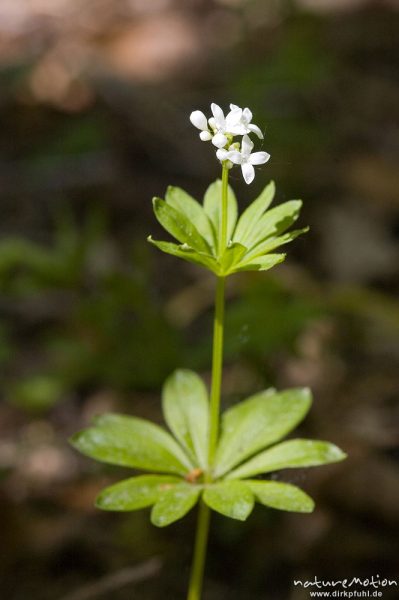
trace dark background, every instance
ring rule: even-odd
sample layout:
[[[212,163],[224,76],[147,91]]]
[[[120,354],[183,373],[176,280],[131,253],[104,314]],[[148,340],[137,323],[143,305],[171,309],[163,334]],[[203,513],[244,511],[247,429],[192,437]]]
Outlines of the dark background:
[[[78,455],[67,445],[68,436],[89,422],[93,415],[110,410],[132,413],[161,422],[160,388],[164,379],[177,365],[197,369],[209,383],[213,279],[197,268],[162,254],[146,243],[147,234],[162,234],[151,212],[151,198],[173,183],[199,198],[220,172],[210,145],[201,143],[188,118],[193,109],[209,110],[210,102],[251,107],[255,123],[266,129],[264,147],[273,157],[248,188],[237,168],[230,179],[243,209],[272,177],[277,185],[277,202],[300,197],[305,201],[299,226],[310,225],[311,231],[288,247],[288,260],[270,273],[230,277],[224,384],[225,407],[270,384],[280,387],[310,385],[315,398],[312,410],[299,430],[301,435],[333,441],[350,454],[346,462],[318,469],[280,474],[281,479],[300,485],[317,500],[313,515],[298,515],[257,508],[245,525],[213,516],[205,586],[206,600],[302,600],[310,596],[292,585],[294,579],[398,576],[399,503],[398,450],[399,267],[398,128],[399,108],[398,62],[399,16],[397,1],[331,0],[51,0],[14,1],[0,4],[0,353],[2,400],[0,407],[0,552],[0,589],[7,600],[184,599],[194,538],[195,514],[163,531],[150,526],[147,512],[108,515],[93,508],[93,498],[103,486],[127,474],[123,469],[105,467]],[[156,556],[162,565],[141,582],[122,583],[119,572]],[[103,577],[116,574],[113,590],[108,592]],[[397,598],[397,587],[384,592],[383,599]],[[100,590],[85,590],[84,586],[100,581]]]

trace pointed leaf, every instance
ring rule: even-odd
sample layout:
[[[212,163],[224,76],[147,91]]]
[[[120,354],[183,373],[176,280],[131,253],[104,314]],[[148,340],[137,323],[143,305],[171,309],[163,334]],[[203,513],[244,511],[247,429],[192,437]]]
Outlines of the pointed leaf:
[[[225,275],[235,271],[234,267],[239,264],[241,259],[243,258],[247,251],[246,247],[238,243],[234,243],[226,248],[221,259],[221,272]]]
[[[257,455],[227,475],[227,479],[239,479],[265,473],[288,468],[309,467],[342,461],[347,455],[335,445],[325,441],[298,439],[293,439],[281,443]]]
[[[252,231],[251,235],[249,235],[246,243],[247,247],[251,249],[260,242],[271,236],[277,236],[283,233],[296,221],[299,215],[302,204],[302,201],[298,200],[292,200],[279,205],[265,213],[260,219],[257,226]]]
[[[166,193],[165,198],[167,203],[178,211],[186,216],[189,221],[193,223],[198,231],[207,242],[210,247],[213,247],[214,242],[212,226],[208,217],[204,210],[202,205],[186,192],[182,189],[177,187],[169,186]]]
[[[264,189],[258,198],[257,198],[248,206],[239,219],[234,235],[234,240],[246,246],[249,239],[253,231],[257,226],[260,218],[270,205],[274,197],[275,191],[275,185],[272,180]]]
[[[205,470],[207,464],[208,440],[208,395],[207,390],[201,378],[194,371],[184,370],[177,370],[166,380],[163,391],[163,410],[166,422],[173,433],[197,465]]]
[[[210,508],[219,513],[230,518],[245,521],[251,512],[254,506],[254,498],[253,494],[245,482],[234,481],[224,482],[225,481],[211,485],[205,490],[203,496],[204,501]]]
[[[308,411],[311,403],[311,391],[307,388],[294,388],[277,393],[273,390],[267,390],[257,394],[242,402],[225,412],[222,418],[222,429],[215,462],[215,477],[219,477],[228,471],[248,457],[279,440],[291,431],[304,417]]]
[[[158,472],[173,473],[183,475],[194,468],[192,463],[174,439],[168,433],[158,426],[146,420],[128,416],[113,414],[109,414],[96,418],[94,426],[77,433],[71,439],[72,445],[84,454],[102,462]]]
[[[285,234],[281,236],[274,237],[270,237],[263,241],[258,244],[250,250],[245,258],[251,262],[256,262],[256,257],[264,255],[268,253],[285,244],[289,243],[294,240],[300,235],[309,231],[309,227],[306,227],[299,230],[292,231]]]
[[[202,266],[217,274],[219,273],[219,267],[216,261],[208,255],[203,254],[186,247],[169,242],[159,241],[155,240],[150,236],[146,239],[148,241],[162,251],[168,254],[175,256],[192,263]]]
[[[255,495],[256,501],[266,506],[281,510],[295,512],[303,512],[305,513],[312,512],[314,508],[314,501],[304,492],[299,488],[293,485],[289,484],[271,481],[256,481],[246,480],[245,482],[253,493]]]
[[[212,224],[214,236],[214,247],[218,248],[219,231],[220,223],[220,217],[222,205],[222,184],[221,180],[217,180],[207,188],[204,198],[204,209]],[[227,241],[230,242],[236,223],[238,210],[236,197],[232,188],[228,185],[227,218]]]
[[[200,234],[192,222],[182,213],[178,211],[163,200],[159,198],[154,198],[153,203],[154,211],[157,218],[161,225],[174,237],[179,241],[186,244],[191,248],[199,252],[210,253],[211,249],[206,241]]]
[[[151,513],[151,522],[158,527],[164,527],[180,519],[186,515],[197,502],[202,487],[182,482],[173,486],[169,489],[162,492],[159,499],[154,506]]]
[[[245,261],[246,257],[236,266],[232,272],[242,272],[251,270],[264,271],[268,270],[284,261],[286,257],[286,254],[267,254],[269,255],[257,257],[247,262]]]
[[[181,479],[174,477],[158,475],[143,475],[124,480],[106,488],[100,492],[96,499],[96,506],[102,510],[115,511],[131,511],[141,509],[153,505],[158,499],[167,486],[181,482]]]

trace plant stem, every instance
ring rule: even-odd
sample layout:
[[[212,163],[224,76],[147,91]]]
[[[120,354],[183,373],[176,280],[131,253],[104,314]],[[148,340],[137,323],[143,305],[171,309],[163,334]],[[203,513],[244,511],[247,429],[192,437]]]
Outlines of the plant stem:
[[[218,248],[219,254],[219,258],[222,256],[227,244],[227,221],[228,213],[227,215],[228,191],[228,180],[229,170],[223,162],[222,171],[222,191],[221,212],[221,216],[219,226],[219,243]]]
[[[194,556],[190,578],[190,582],[187,600],[200,600],[201,596],[204,570],[208,537],[210,517],[210,510],[203,501],[200,501],[197,526],[194,552]]]
[[[222,378],[223,348],[224,322],[225,286],[225,277],[218,277],[216,287],[215,310],[214,319],[213,342],[212,365],[212,378],[210,398],[210,422],[209,445],[208,461],[209,469],[212,469],[219,431],[219,420]]]
[[[212,468],[218,439],[219,431],[220,406],[222,378],[225,299],[225,277],[217,277],[213,331],[212,368],[212,378],[209,409],[210,427],[208,453],[208,470],[205,476],[205,482],[212,481]],[[202,588],[210,519],[210,509],[201,501],[199,508],[194,554],[187,600],[200,600]],[[228,188],[228,168],[223,163],[222,180],[222,192],[219,231],[219,242],[218,246],[219,258],[223,255],[227,242],[227,210]]]
[[[219,432],[220,402],[221,396],[223,358],[223,350],[225,299],[225,277],[217,277],[214,320],[213,337],[212,366],[212,378],[210,400],[210,429],[208,453],[208,469],[212,469]],[[222,168],[222,192],[219,231],[219,259],[222,257],[227,245],[228,193],[228,178],[229,170],[224,162]],[[212,477],[209,473],[207,477]]]

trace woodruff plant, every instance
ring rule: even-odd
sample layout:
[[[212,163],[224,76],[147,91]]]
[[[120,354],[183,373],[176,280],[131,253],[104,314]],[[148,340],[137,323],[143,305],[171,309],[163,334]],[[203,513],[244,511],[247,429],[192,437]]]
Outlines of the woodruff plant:
[[[187,600],[200,600],[201,594],[211,509],[233,519],[245,521],[257,502],[273,509],[307,513],[313,510],[314,502],[306,493],[294,485],[259,477],[282,469],[322,465],[343,460],[346,455],[336,446],[326,441],[297,439],[281,440],[301,422],[310,408],[312,398],[309,388],[295,388],[279,391],[272,388],[260,392],[230,408],[219,419],[222,380],[225,285],[227,277],[241,271],[265,271],[283,261],[286,255],[273,251],[305,232],[307,228],[286,232],[299,216],[301,200],[291,200],[269,210],[275,189],[272,181],[239,217],[236,198],[228,183],[229,169],[240,164],[246,184],[254,180],[254,165],[266,163],[271,156],[264,151],[252,153],[251,132],[263,139],[262,131],[253,123],[251,111],[232,104],[226,118],[219,105],[211,104],[212,117],[208,119],[201,111],[194,111],[190,117],[192,124],[199,129],[201,141],[210,141],[217,148],[216,155],[222,166],[222,178],[207,188],[202,205],[180,188],[169,186],[164,199],[154,198],[154,213],[160,223],[180,244],[147,239],[160,250],[210,270],[216,277],[211,389],[209,394],[201,378],[190,370],[177,370],[165,382],[162,398],[163,415],[170,431],[141,418],[116,414],[105,414],[97,417],[92,426],[72,436],[72,444],[84,454],[103,462],[153,472],[124,480],[103,490],[96,499],[96,506],[107,511],[130,511],[152,506],[151,520],[154,525],[164,527],[180,519],[199,503],[198,523]],[[241,142],[234,140],[242,135]]]

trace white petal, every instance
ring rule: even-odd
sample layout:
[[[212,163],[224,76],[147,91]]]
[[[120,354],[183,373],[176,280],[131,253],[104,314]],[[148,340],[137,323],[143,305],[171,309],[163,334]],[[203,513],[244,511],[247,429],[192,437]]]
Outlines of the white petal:
[[[209,131],[205,130],[207,131],[201,131],[201,134],[200,132],[199,136],[202,141],[208,141],[212,139],[212,135]]]
[[[244,122],[248,124],[251,122],[252,118],[252,113],[249,108],[245,108],[243,111],[243,118]]]
[[[227,150],[222,148],[223,149],[218,149],[216,153],[217,158],[221,161],[227,160],[229,158],[229,154],[230,154]]]
[[[190,118],[191,123],[197,128],[201,130],[207,130],[208,126],[207,123],[207,119],[203,112],[196,110],[191,113]]]
[[[240,109],[241,111],[240,107],[234,104],[230,104],[230,107],[231,111],[238,109]]]
[[[234,135],[244,135],[250,133],[248,126],[247,126],[241,122],[238,122],[237,124],[229,126],[228,128],[226,125],[226,130]]]
[[[215,120],[215,123],[218,129],[223,129],[225,125],[225,119],[224,114],[221,108],[217,104],[213,103],[212,102],[211,107],[212,113]]]
[[[243,176],[246,183],[249,184],[252,182],[255,176],[255,171],[253,166],[247,162],[244,162],[241,167]]]
[[[228,156],[229,160],[235,164],[242,164],[243,160],[242,154],[238,151],[230,151]]]
[[[242,139],[242,144],[241,146],[243,155],[248,157],[250,154],[254,146],[253,142],[251,140],[248,136],[249,135],[244,135]]]
[[[216,129],[216,123],[214,117],[212,117],[208,119],[208,123],[210,128],[215,129]]]
[[[263,139],[263,137],[264,137],[262,132],[258,126],[254,124],[248,124],[248,127],[249,131],[255,133],[258,137],[259,139]]]
[[[217,147],[219,148],[223,148],[227,143],[228,141],[224,134],[220,133],[217,133],[212,139],[212,144]]]
[[[254,165],[258,165],[266,163],[270,158],[270,154],[267,153],[262,151],[263,152],[256,152],[250,155],[248,160],[250,164]]]
[[[238,107],[234,109],[229,113],[228,114],[226,118],[226,131],[233,133],[233,128],[238,125],[239,125],[241,120],[242,114],[242,110]]]

